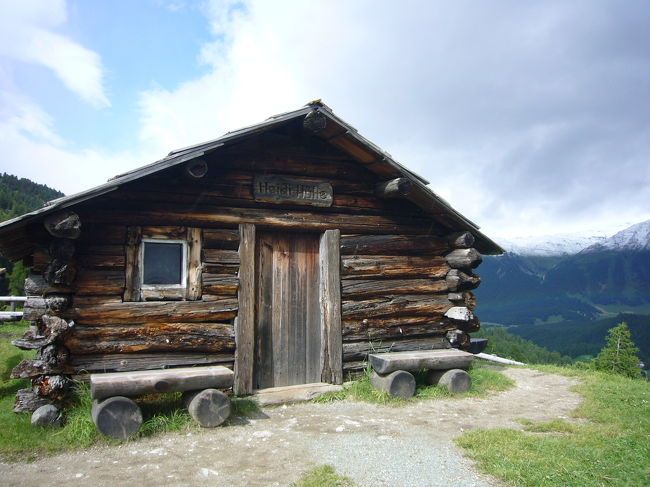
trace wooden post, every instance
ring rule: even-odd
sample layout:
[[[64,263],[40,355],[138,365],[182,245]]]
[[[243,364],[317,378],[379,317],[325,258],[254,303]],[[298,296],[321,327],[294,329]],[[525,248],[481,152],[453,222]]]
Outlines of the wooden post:
[[[321,238],[319,255],[321,276],[320,281],[321,321],[322,338],[321,345],[322,381],[340,385],[343,380],[342,363],[341,299],[340,280],[340,230],[326,230]]]
[[[142,228],[139,226],[133,226],[128,228],[127,233],[126,260],[125,258],[125,289],[123,297],[124,301],[140,301],[141,297],[140,272],[140,246],[142,238]]]
[[[202,238],[202,232],[200,228],[187,228],[188,257],[188,267],[187,278],[186,299],[193,301],[201,298],[202,290],[202,267],[201,260]]]
[[[397,370],[385,375],[380,375],[375,371],[372,372],[370,380],[371,384],[377,389],[385,392],[394,397],[408,398],[414,395],[416,387],[416,382],[414,376],[409,372],[402,370]]]
[[[234,368],[235,372],[234,393],[240,395],[252,393],[253,389],[254,332],[255,326],[255,289],[256,271],[255,267],[256,237],[255,225],[251,224],[240,224],[239,228],[240,234],[239,255],[240,259],[238,301],[238,315],[235,321],[235,336],[236,346]]]

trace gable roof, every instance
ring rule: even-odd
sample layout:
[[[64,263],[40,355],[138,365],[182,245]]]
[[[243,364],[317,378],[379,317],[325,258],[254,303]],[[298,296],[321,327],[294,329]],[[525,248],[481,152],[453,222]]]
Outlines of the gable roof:
[[[315,134],[347,153],[370,170],[388,179],[405,178],[411,183],[413,189],[411,194],[406,197],[452,231],[470,231],[476,239],[475,247],[484,254],[499,254],[506,251],[482,233],[477,225],[456,211],[443,199],[427,187],[428,181],[397,162],[386,152],[363,136],[352,126],[334,114],[330,108],[318,99],[297,110],[276,115],[261,123],[229,132],[213,140],[172,151],[164,158],[150,164],[116,176],[99,186],[51,201],[41,208],[4,222],[0,223],[0,242],[6,247],[5,239],[14,231],[51,214],[116,190],[122,185],[200,157],[230,144],[262,133],[302,117],[312,114],[325,118],[325,128]]]

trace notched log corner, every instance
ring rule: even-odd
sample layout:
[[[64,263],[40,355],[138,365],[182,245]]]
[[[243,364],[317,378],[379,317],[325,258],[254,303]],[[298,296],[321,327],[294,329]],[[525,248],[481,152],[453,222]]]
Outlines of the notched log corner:
[[[44,221],[45,229],[53,236],[59,238],[75,239],[79,237],[81,232],[81,222],[79,216],[73,212],[69,211],[67,212],[58,213],[48,217]]]

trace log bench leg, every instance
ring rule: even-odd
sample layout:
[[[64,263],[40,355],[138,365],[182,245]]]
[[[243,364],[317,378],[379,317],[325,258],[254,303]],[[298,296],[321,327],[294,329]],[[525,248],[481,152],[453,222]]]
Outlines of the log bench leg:
[[[467,392],[471,386],[471,379],[469,375],[466,371],[459,369],[452,369],[448,370],[428,370],[427,373],[426,379],[429,384],[445,387],[453,394],[457,394]]]
[[[106,436],[118,439],[125,439],[137,432],[143,423],[142,413],[138,405],[130,399],[122,396],[114,396],[101,401],[94,401],[91,412],[93,421],[99,431]]]
[[[183,402],[191,417],[202,427],[210,428],[218,426],[224,422],[230,414],[231,408],[230,400],[226,394],[216,389],[211,388],[198,391],[188,391],[183,394]]]
[[[398,370],[385,375],[381,375],[373,371],[370,380],[371,384],[377,389],[385,392],[394,397],[408,398],[413,396],[415,392],[416,384],[414,376],[409,372],[402,370]]]

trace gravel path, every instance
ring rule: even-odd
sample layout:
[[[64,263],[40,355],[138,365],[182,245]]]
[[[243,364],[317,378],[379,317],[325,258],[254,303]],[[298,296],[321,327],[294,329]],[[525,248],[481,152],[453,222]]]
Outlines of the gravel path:
[[[144,486],[287,486],[315,465],[332,464],[339,474],[349,476],[361,486],[422,487],[444,486],[457,487],[490,487],[502,485],[494,479],[480,474],[455,446],[452,439],[468,429],[501,427],[520,428],[517,418],[527,418],[536,421],[567,417],[580,401],[580,396],[568,389],[577,382],[566,377],[541,373],[533,370],[513,368],[503,371],[518,383],[513,389],[484,398],[475,398],[423,401],[406,407],[396,408],[349,402],[322,404],[307,403],[265,409],[258,419],[250,419],[247,423],[186,434],[169,434],[161,437],[125,443],[117,447],[104,447],[50,457],[27,464],[0,464],[0,477],[4,486],[97,486],[130,484]]]

